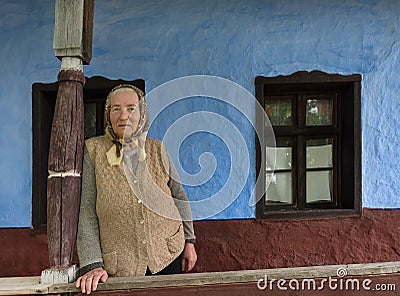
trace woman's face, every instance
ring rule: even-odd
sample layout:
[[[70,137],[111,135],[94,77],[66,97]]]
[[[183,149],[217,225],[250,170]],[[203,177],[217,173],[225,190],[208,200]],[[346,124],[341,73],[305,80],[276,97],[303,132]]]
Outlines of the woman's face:
[[[131,89],[120,89],[115,92],[111,97],[110,118],[111,123],[114,133],[120,138],[128,138],[136,131],[138,124],[140,116],[139,104],[139,98],[137,94]]]

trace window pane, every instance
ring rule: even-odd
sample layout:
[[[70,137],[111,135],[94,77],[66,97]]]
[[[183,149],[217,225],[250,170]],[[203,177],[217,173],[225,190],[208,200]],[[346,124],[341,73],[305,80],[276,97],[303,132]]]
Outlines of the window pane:
[[[333,183],[332,170],[325,170],[323,171],[308,171],[306,177],[306,203],[323,202],[332,202],[332,193]]]
[[[317,126],[332,125],[333,121],[333,98],[325,98],[311,97],[306,99],[306,126]]]
[[[333,138],[327,138],[325,139],[315,139],[307,140],[306,143],[307,147],[306,148],[306,161],[307,169],[314,168],[333,168],[332,162],[333,156],[332,157],[333,145]]]
[[[287,204],[289,205],[293,203],[292,200],[292,177],[291,172],[279,172],[274,174],[272,173],[267,173],[266,176],[267,180],[265,181],[270,184],[267,190],[265,200],[266,205]]]
[[[276,147],[266,147],[266,157],[267,161],[266,166],[267,171],[274,169],[273,162],[275,158],[275,170],[292,170],[292,139],[279,139],[279,137],[276,141]]]
[[[265,110],[267,114],[272,126],[288,126],[292,125],[292,101],[291,97],[285,96],[281,97],[269,97],[265,102]]]
[[[292,197],[292,139],[282,138],[276,138],[276,147],[266,147],[267,155],[267,161],[266,184],[269,185],[266,194],[266,205],[282,204],[286,204],[288,205],[293,204]],[[275,159],[275,172],[271,171],[273,167],[271,162]]]
[[[85,103],[84,106],[84,137],[85,139],[96,136],[96,103]]]

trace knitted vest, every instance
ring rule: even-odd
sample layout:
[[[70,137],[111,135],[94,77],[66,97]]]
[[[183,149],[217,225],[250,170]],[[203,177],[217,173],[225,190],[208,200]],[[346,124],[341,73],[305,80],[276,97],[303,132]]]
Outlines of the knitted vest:
[[[169,165],[165,149],[160,141],[148,138],[145,145],[146,155],[146,161],[139,162],[136,173],[125,170],[123,162],[119,165],[110,165],[105,154],[114,145],[105,135],[87,140],[86,145],[90,157],[94,165],[95,170],[97,194],[96,205],[96,210],[99,222],[100,240],[105,268],[110,276],[129,276],[144,275],[148,266],[152,273],[157,273],[168,265],[181,254],[184,247],[184,238],[183,227],[179,212],[174,203],[167,183],[169,179]]]

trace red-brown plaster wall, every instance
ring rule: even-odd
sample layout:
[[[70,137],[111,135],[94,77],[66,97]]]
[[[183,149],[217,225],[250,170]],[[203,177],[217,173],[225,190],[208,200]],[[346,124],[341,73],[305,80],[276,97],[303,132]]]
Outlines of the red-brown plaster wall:
[[[196,223],[196,230],[198,237],[198,252],[199,258],[196,271],[222,271],[246,269],[256,269],[305,266],[377,262],[400,261],[400,210],[364,210],[362,217],[283,221],[253,220],[247,220],[200,222]]]
[[[400,261],[400,210],[365,210],[360,218],[349,217],[326,219],[279,221],[236,220],[208,221],[195,222],[195,228],[197,240],[198,261],[194,272],[202,272],[304,266],[377,262]],[[11,276],[23,276],[40,275],[41,271],[49,266],[46,234],[36,233],[30,229],[0,229],[0,277]]]
[[[41,271],[49,267],[49,262],[47,248],[47,235],[42,233],[37,233],[30,229],[0,229],[0,277],[15,276],[35,276],[40,275]]]

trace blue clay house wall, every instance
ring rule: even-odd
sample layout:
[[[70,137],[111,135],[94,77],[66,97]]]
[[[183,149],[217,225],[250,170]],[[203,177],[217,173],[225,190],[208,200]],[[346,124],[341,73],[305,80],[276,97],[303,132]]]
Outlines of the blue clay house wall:
[[[260,75],[269,76],[288,75],[298,71],[311,71],[316,70],[332,73],[362,75],[362,202],[364,208],[400,208],[399,150],[400,144],[400,84],[397,79],[400,68],[400,2],[387,0],[330,0],[282,0],[278,1],[238,0],[205,1],[187,0],[175,1],[96,0],[92,63],[83,69],[87,77],[98,75],[113,79],[145,79],[148,93],[170,80],[191,75],[212,75],[232,81],[254,95],[254,78]],[[52,48],[54,24],[54,0],[0,0],[0,109],[4,112],[0,119],[0,227],[30,227],[32,207],[32,84],[36,82],[55,82],[61,63],[54,55]],[[254,132],[251,125],[255,120],[254,115],[243,119],[243,115],[227,103],[210,98],[194,98],[178,102],[161,113],[150,130],[150,136],[163,139],[169,124],[185,115],[199,110],[217,113],[225,117],[236,126],[248,150],[240,152],[238,159],[248,159],[249,169],[244,175],[244,185],[240,193],[230,206],[209,218],[214,219],[243,219],[255,217],[255,207],[248,204],[255,182],[255,157]],[[229,178],[229,169],[232,164],[227,144],[220,138],[206,131],[198,131],[183,142],[176,160],[180,159],[182,166],[180,173],[194,174],[200,172],[202,161],[216,168],[212,178],[202,185],[185,187],[191,201],[201,200],[221,189]],[[157,114],[157,100],[148,100],[150,114]],[[194,130],[198,128],[198,122],[187,120],[185,126]]]

